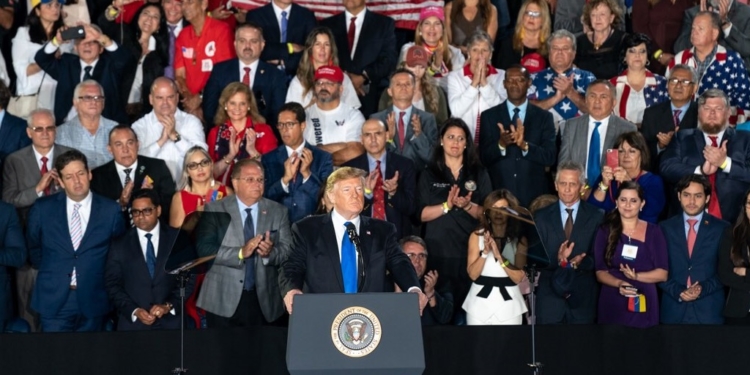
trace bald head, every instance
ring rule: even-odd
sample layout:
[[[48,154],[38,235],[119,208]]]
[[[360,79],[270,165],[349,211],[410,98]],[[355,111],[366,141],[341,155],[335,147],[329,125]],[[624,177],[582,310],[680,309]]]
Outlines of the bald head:
[[[179,96],[176,84],[173,80],[165,77],[156,78],[151,86],[151,92],[149,96],[150,103],[153,107],[154,113],[159,116],[173,116],[176,112]]]

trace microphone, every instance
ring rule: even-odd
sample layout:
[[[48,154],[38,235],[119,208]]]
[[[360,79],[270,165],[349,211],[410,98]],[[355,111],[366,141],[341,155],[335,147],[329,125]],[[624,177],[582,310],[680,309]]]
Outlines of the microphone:
[[[346,231],[349,238],[354,245],[356,251],[358,255],[358,271],[359,277],[358,290],[361,291],[364,284],[366,273],[365,271],[366,267],[362,253],[360,239],[357,233],[355,225],[350,222],[346,222]]]

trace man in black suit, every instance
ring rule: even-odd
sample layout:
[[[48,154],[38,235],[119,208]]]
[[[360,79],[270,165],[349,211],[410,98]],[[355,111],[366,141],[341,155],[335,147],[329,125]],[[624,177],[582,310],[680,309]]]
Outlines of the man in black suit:
[[[17,215],[13,206],[4,202],[0,202],[0,332],[1,334],[4,330],[6,320],[10,317],[8,313],[11,309],[11,297],[12,295],[10,285],[12,271],[11,268],[19,268],[23,266],[26,261],[27,253],[22,229]]]
[[[85,38],[74,41],[76,54],[64,53],[58,59],[56,55],[60,44],[64,42],[59,30],[55,38],[38,51],[35,57],[36,63],[51,77],[57,80],[54,114],[59,125],[75,117],[76,112],[71,110],[74,100],[73,94],[76,86],[83,81],[91,79],[96,81],[102,86],[106,104],[102,114],[106,118],[122,123],[128,123],[128,118],[124,109],[126,100],[120,97],[120,84],[124,69],[132,59],[132,55],[124,48],[119,48],[118,44],[102,33],[98,26],[84,24]]]
[[[137,137],[131,128],[125,125],[118,125],[110,131],[108,149],[115,159],[92,170],[91,190],[96,193],[117,201],[122,208],[125,224],[130,223],[128,208],[133,194],[143,189],[153,189],[160,198],[161,205],[160,216],[167,222],[169,218],[169,204],[176,189],[171,174],[163,160],[138,155],[139,146]]]
[[[292,245],[288,258],[282,262],[281,288],[287,310],[291,315],[294,295],[305,293],[334,293],[383,292],[390,282],[385,278],[387,269],[401,290],[419,294],[419,310],[423,309],[428,300],[421,290],[414,268],[397,243],[395,228],[392,224],[360,215],[364,207],[365,172],[356,168],[342,167],[332,173],[327,180],[325,195],[333,205],[332,213],[308,217],[292,225]]]
[[[307,36],[317,23],[314,13],[308,9],[295,3],[291,0],[272,0],[269,4],[248,12],[245,21],[257,23],[263,30],[263,34],[266,44],[261,55],[262,60],[278,66],[289,77],[296,75],[298,66],[301,58]]]
[[[537,211],[535,215],[535,221],[542,245],[546,249],[549,259],[549,266],[541,271],[537,292],[537,324],[593,324],[595,320],[598,288],[594,273],[593,247],[596,234],[604,215],[603,211],[581,200],[581,196],[585,183],[584,167],[573,161],[564,161],[558,165],[555,183],[559,201]]]
[[[483,112],[480,119],[480,157],[491,178],[493,189],[506,188],[517,197],[521,205],[526,207],[537,197],[548,192],[549,183],[544,169],[555,164],[557,153],[555,139],[556,133],[552,115],[548,112],[532,104],[527,100],[526,93],[531,84],[530,73],[521,65],[515,65],[506,70],[504,85],[509,98],[504,102]]]
[[[421,320],[423,326],[447,324],[452,320],[454,306],[452,293],[449,286],[444,283],[442,287],[437,287],[439,274],[435,269],[428,272],[426,267],[428,255],[427,246],[424,240],[417,236],[412,236],[403,237],[398,243],[411,261],[420,282],[420,286],[424,292],[428,301],[428,305],[422,315]]]
[[[212,123],[217,110],[218,102],[222,91],[230,82],[241,82],[249,85],[255,96],[258,109],[270,125],[275,125],[280,106],[284,105],[287,87],[285,74],[272,65],[260,60],[261,53],[264,49],[265,43],[261,27],[254,23],[240,24],[235,32],[234,46],[238,57],[216,64],[211,73],[203,92],[203,105],[204,117],[208,123]],[[277,129],[273,126],[277,139],[280,139]]]
[[[689,66],[680,64],[675,66],[671,69],[667,84],[670,101],[666,101],[656,105],[646,108],[640,130],[646,140],[651,156],[650,172],[658,173],[660,156],[670,143],[677,131],[687,129],[693,129],[697,127],[698,108],[696,103],[692,99],[698,87],[698,78],[695,71]]]
[[[400,238],[412,234],[411,223],[409,218],[416,210],[416,175],[412,160],[395,153],[386,151],[386,142],[388,130],[382,121],[375,119],[371,119],[366,121],[362,127],[362,143],[366,149],[365,153],[349,161],[343,165],[361,169],[368,173],[365,183],[365,205],[362,214],[374,218],[392,223],[396,228],[396,237]]]
[[[346,11],[330,17],[321,21],[322,25],[330,28],[334,36],[337,48],[340,67],[348,74],[356,90],[362,104],[360,109],[366,118],[377,111],[379,99],[383,90],[388,86],[388,76],[394,71],[398,54],[396,49],[395,24],[392,18],[367,10],[365,4],[365,0],[343,0]]]
[[[174,275],[167,274],[165,268],[171,250],[180,231],[160,224],[158,218],[161,214],[160,197],[153,189],[138,190],[133,196],[132,210],[134,226],[123,236],[113,241],[109,251],[105,268],[105,285],[107,292],[117,311],[117,331],[134,330],[175,329],[179,328],[180,320],[177,309],[180,309],[179,288]]]
[[[11,96],[10,91],[1,80],[0,83],[0,172],[2,174],[4,162],[7,156],[29,145],[31,142],[30,138],[26,135],[26,122],[22,119],[8,113],[6,109],[9,103]],[[0,182],[0,192],[2,189],[2,182]]]

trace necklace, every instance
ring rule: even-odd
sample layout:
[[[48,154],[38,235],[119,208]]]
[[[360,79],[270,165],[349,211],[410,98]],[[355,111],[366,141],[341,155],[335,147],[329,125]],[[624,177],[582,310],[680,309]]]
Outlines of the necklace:
[[[639,222],[636,222],[636,224],[632,230],[626,231],[623,227],[623,232],[628,238],[628,244],[632,243],[631,242],[631,238],[637,229],[639,224]]]
[[[592,33],[591,40],[594,46],[594,49],[598,51],[601,46],[607,41],[612,34],[614,30],[610,27],[609,33],[607,35],[601,43],[596,43],[596,33],[594,30]]]

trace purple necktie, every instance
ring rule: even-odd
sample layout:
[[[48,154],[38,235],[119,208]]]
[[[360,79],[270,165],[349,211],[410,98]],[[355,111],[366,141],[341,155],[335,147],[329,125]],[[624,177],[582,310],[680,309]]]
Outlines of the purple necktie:
[[[176,26],[171,25],[167,25],[169,32],[169,63],[167,67],[165,67],[164,74],[167,78],[174,79],[174,67],[175,43],[176,39],[175,32]]]

